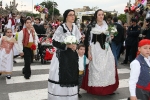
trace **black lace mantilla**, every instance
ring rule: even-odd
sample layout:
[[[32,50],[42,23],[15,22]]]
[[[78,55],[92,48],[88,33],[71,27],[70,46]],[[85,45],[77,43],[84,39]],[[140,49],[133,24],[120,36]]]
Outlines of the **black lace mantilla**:
[[[66,49],[68,50],[60,51],[59,52],[59,83],[61,87],[70,87],[77,86],[78,84],[78,77],[79,73],[78,64],[78,57],[77,52],[70,49]]]

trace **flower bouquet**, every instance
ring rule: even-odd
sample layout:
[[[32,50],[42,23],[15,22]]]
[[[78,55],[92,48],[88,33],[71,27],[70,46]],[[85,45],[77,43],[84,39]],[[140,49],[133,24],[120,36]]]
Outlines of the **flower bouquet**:
[[[36,50],[36,45],[33,43],[30,48],[32,49],[30,50]]]
[[[77,40],[75,36],[71,35],[72,36],[67,36],[64,40],[64,44],[77,44]]]
[[[109,25],[108,30],[110,34],[110,35],[117,36],[118,32],[117,31],[116,26],[110,26]]]

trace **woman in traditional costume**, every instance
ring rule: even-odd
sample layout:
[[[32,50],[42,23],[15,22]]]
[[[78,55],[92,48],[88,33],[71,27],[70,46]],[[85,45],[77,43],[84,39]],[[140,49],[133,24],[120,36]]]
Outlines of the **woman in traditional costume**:
[[[81,34],[79,30],[75,24],[73,23],[75,19],[75,14],[74,10],[66,10],[63,15],[64,19],[63,24],[60,25],[57,29],[52,39],[53,39],[53,46],[57,49],[56,53],[54,53],[51,63],[50,67],[48,85],[48,100],[78,100],[78,77],[79,73],[78,64],[78,55],[76,51],[76,44],[65,44],[63,43],[65,38],[72,35],[76,37],[77,42],[79,42],[81,37]]]
[[[109,45],[110,39],[109,31],[108,30],[108,26],[105,20],[104,19],[104,14],[103,10],[100,9],[96,11],[94,15],[94,19],[88,27],[87,34],[86,32],[85,42],[86,48],[87,50],[86,55],[88,55],[89,60],[91,60],[87,69],[85,76],[83,80],[82,87],[83,89],[87,90],[88,93],[96,95],[106,95],[111,94],[117,89],[119,84],[118,80],[118,76],[117,71],[115,67],[115,62],[114,57],[112,53],[111,49]]]
[[[16,41],[15,38],[13,38],[12,30],[10,29],[6,29],[6,36],[3,36],[0,40],[0,75],[2,74],[6,74],[7,79],[10,79],[11,77],[11,75],[13,67],[13,49],[14,45],[15,47],[19,52],[19,49]]]

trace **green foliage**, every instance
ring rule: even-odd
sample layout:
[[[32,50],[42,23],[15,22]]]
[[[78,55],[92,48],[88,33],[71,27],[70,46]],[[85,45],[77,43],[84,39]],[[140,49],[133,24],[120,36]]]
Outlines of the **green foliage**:
[[[46,1],[48,2],[43,1],[40,5],[44,6],[50,11],[48,11],[50,16],[51,14],[52,16],[53,10],[53,5],[54,3],[54,15],[58,15],[59,17],[60,13],[60,12],[57,8],[58,4],[55,2],[53,3],[53,1]]]
[[[127,21],[126,14],[120,14],[118,17],[118,19],[122,21],[124,23],[128,22]]]
[[[40,14],[38,14],[32,13],[34,14],[30,13],[27,13],[26,16],[31,16],[36,17],[40,17]]]
[[[56,8],[54,8],[54,15],[58,15],[59,16],[60,15],[60,11]],[[53,13],[53,8],[49,9],[49,15],[52,15]]]

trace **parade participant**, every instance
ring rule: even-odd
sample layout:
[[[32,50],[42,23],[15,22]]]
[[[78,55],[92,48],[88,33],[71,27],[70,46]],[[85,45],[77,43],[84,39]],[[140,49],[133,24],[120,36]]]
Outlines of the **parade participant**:
[[[144,39],[139,42],[138,49],[140,53],[136,58],[135,60],[131,62],[130,66],[131,70],[130,74],[129,83],[130,99],[131,100],[150,100],[150,74],[149,76],[150,72],[150,61],[149,63],[150,59],[150,40],[146,39]]]
[[[76,11],[68,9],[70,10],[66,10],[63,15],[64,21],[63,19],[63,24],[58,27],[54,34],[53,38],[53,46],[57,48],[56,54],[55,52],[51,61],[50,69],[49,73],[48,92],[48,100],[78,100],[78,79],[79,75],[78,62],[78,55],[76,51],[76,44],[65,44],[63,43],[65,38],[72,35],[76,37],[77,42],[80,42],[81,34],[79,30],[75,24],[74,25],[75,17],[75,12]]]
[[[35,24],[33,26],[35,30],[38,35],[39,38],[43,37],[43,34],[45,34],[45,30],[43,25],[40,24],[40,20],[41,22],[40,18],[35,18]]]
[[[14,33],[16,22],[16,17],[15,13],[13,13],[9,15],[9,20],[8,21],[7,28],[11,28],[13,33]]]
[[[35,44],[36,45],[37,45],[36,34],[32,28],[32,23],[30,18],[28,18],[25,20],[25,24],[26,28],[23,28],[23,30],[19,32],[18,37],[18,42],[20,51],[22,51],[21,56],[24,56],[24,61],[25,65],[24,63],[24,69],[23,67],[22,73],[24,74],[24,78],[27,79],[29,79],[31,75],[31,70],[30,65],[32,60],[33,50],[37,49],[36,48]]]
[[[7,79],[11,79],[11,75],[13,67],[13,46],[15,46],[15,47],[18,51],[19,53],[19,50],[17,42],[15,39],[16,38],[13,38],[12,30],[10,29],[6,29],[6,35],[1,38],[0,43],[0,75],[2,74],[6,74]]]
[[[14,32],[13,35],[16,40],[17,42],[18,40],[19,27],[18,29],[19,26],[15,26]],[[13,47],[14,55],[14,57],[13,62],[16,63],[18,62],[14,59],[19,56],[19,53],[15,47]]]
[[[138,46],[139,35],[141,30],[141,29],[137,24],[137,19],[136,18],[132,18],[131,21],[131,26],[128,28],[127,33],[127,37],[125,41],[126,50],[125,59],[121,64],[127,64],[128,62],[128,58],[131,58],[129,60],[130,62],[134,60],[136,58],[136,54]]]
[[[107,38],[109,38],[108,26],[105,20],[104,19],[104,11],[100,9],[96,11],[94,15],[93,21],[89,24],[87,32],[85,34],[85,43],[88,55],[89,60],[91,60],[83,81],[82,88],[86,90],[87,90],[88,93],[96,95],[104,95],[113,94],[113,92],[117,89],[119,84],[118,79],[118,75],[115,66],[115,62],[114,57],[112,53],[111,49],[109,45],[109,42]]]
[[[150,31],[150,17],[149,17],[147,18],[146,19],[146,27],[143,31],[143,33],[142,33],[144,38],[146,39],[150,39],[150,33],[149,35]]]
[[[82,97],[80,93],[79,93],[81,85],[82,85],[83,76],[84,76],[86,72],[85,73],[86,68],[86,64],[90,63],[89,62],[89,61],[85,55],[84,56],[85,50],[85,45],[83,44],[79,44],[77,48],[77,52],[79,57],[79,79],[78,92],[78,97],[81,98]]]
[[[116,67],[118,64],[118,57],[120,53],[120,50],[124,40],[124,30],[122,26],[118,23],[118,18],[116,17],[115,16],[112,20],[113,25],[116,27],[117,31],[117,35],[115,36],[116,35],[112,35],[111,47],[113,55],[114,55],[115,59]]]

